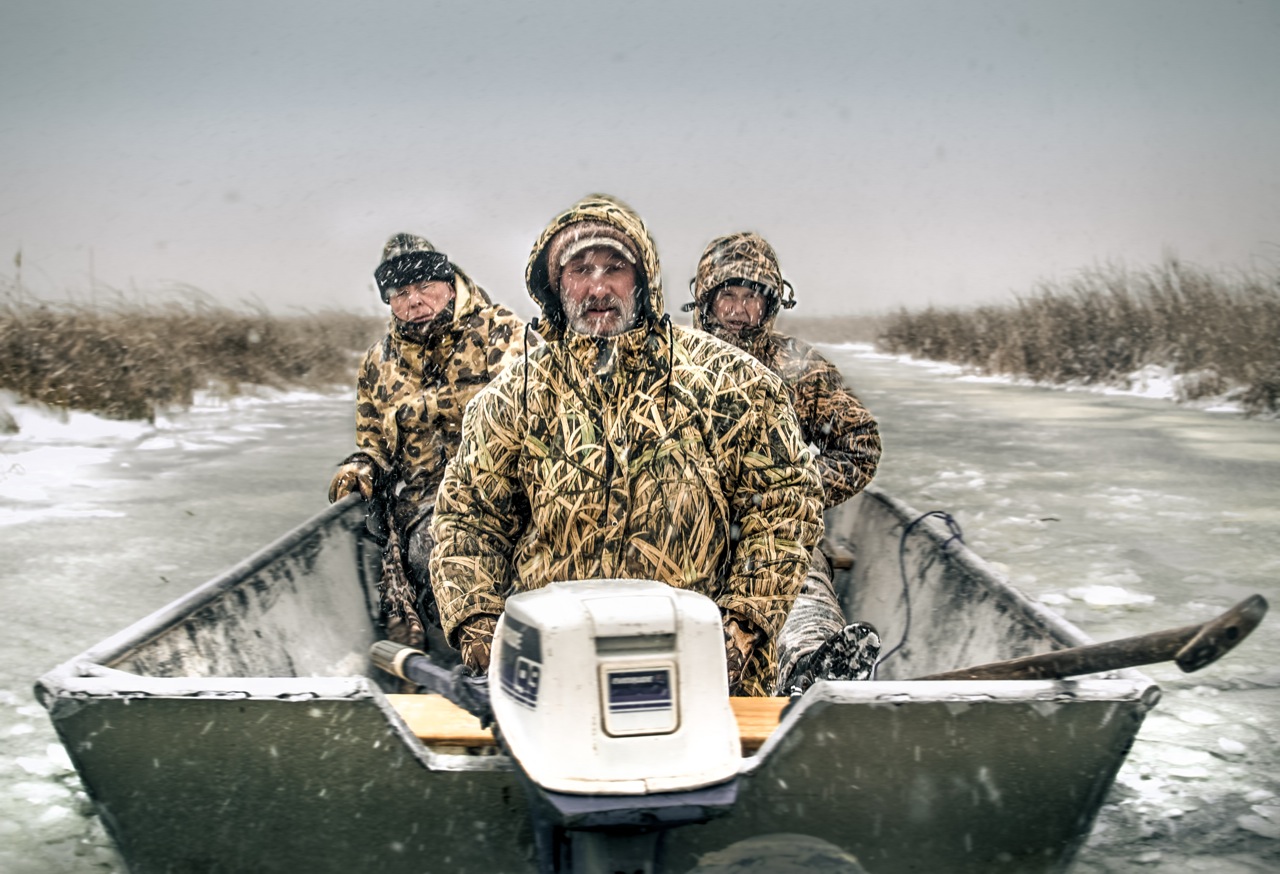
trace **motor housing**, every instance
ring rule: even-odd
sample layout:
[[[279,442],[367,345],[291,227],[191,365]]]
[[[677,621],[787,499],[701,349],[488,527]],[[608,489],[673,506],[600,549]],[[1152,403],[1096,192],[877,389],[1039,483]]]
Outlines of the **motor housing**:
[[[653,581],[608,579],[556,583],[509,597],[496,631],[489,674],[493,711],[505,742],[531,780],[549,791],[582,794],[644,794],[681,791],[715,784],[736,776],[742,760],[737,723],[729,702],[722,623],[717,605],[706,596]]]

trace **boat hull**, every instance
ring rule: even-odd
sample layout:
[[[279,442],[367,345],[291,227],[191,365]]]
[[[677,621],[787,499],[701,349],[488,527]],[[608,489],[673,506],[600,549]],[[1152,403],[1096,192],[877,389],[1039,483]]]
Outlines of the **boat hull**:
[[[101,816],[134,874],[158,872],[384,871],[535,872],[523,793],[507,757],[431,750],[408,729],[365,660],[374,635],[373,568],[358,503],[331,507],[279,541],[177,602],[44,675],[36,689]],[[769,834],[805,836],[856,856],[870,872],[1062,872],[1084,839],[1146,712],[1159,696],[1154,683],[1136,671],[1067,681],[911,681],[906,677],[1088,642],[1079,631],[1026,599],[939,524],[872,489],[828,516],[831,541],[857,556],[839,580],[849,614],[875,623],[891,647],[909,625],[909,637],[874,683],[818,683],[785,717],[756,755],[743,759],[738,802],[730,814],[707,824],[674,829],[665,839],[662,871],[685,872],[744,839]]]

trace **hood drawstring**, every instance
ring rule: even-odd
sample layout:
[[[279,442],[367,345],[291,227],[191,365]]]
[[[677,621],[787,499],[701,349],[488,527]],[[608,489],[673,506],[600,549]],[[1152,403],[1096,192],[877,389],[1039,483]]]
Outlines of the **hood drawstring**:
[[[674,341],[671,317],[665,312],[659,321],[659,327],[665,327],[667,332],[668,350],[667,355],[668,359],[663,404],[663,415],[665,420],[668,415],[674,359]]]
[[[529,364],[529,335],[530,331],[537,331],[540,324],[540,319],[536,317],[526,324],[524,331],[524,348],[523,352],[524,362],[523,380],[522,403],[522,414],[527,417],[528,409],[527,400]]]

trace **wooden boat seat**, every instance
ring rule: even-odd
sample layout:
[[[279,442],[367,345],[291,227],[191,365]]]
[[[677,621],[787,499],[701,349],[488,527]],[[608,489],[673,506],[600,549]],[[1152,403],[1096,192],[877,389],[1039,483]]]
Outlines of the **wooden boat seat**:
[[[415,735],[427,745],[437,749],[483,750],[494,746],[492,732],[482,728],[476,718],[438,694],[388,694],[387,698]],[[788,702],[788,698],[764,698],[732,697],[731,703],[739,728],[743,755],[753,755],[777,727],[781,712]]]

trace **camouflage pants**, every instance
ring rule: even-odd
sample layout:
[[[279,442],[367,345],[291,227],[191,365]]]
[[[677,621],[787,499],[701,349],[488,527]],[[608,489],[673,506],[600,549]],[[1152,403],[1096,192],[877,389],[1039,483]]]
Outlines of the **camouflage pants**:
[[[776,639],[778,671],[773,694],[781,694],[781,690],[786,689],[793,669],[802,657],[814,651],[830,637],[844,628],[847,622],[834,589],[830,564],[820,549],[816,548],[811,553],[811,563],[803,586]]]
[[[434,543],[430,534],[430,516],[426,516],[402,534],[395,525],[389,525],[387,541],[383,549],[379,596],[384,631],[387,639],[419,648],[426,648],[428,630],[433,624],[437,629],[440,624],[429,580],[428,562]]]

